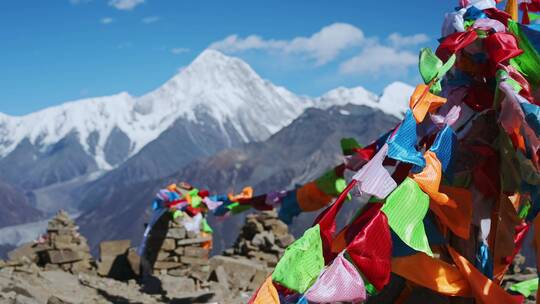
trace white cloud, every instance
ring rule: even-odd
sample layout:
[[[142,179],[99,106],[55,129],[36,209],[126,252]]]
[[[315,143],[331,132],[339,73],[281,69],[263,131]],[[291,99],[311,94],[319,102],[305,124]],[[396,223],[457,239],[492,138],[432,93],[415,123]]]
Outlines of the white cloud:
[[[191,50],[188,48],[184,48],[180,47],[178,48],[173,48],[170,50],[172,54],[177,55],[188,52]]]
[[[225,52],[234,53],[240,52],[252,49],[282,49],[287,45],[286,41],[270,40],[265,40],[259,36],[255,35],[251,35],[245,38],[240,38],[237,34],[231,35],[222,40],[212,43],[209,48],[220,50]]]
[[[334,23],[323,28],[309,37],[297,37],[290,40],[266,40],[261,37],[256,35],[252,35],[242,38],[237,35],[231,35],[220,41],[215,42],[210,45],[211,48],[231,53],[244,51],[253,49],[260,50],[270,50],[279,51],[285,53],[295,53],[305,55],[315,60],[318,66],[329,62],[336,58],[341,52],[351,47],[361,45],[364,39],[364,34],[360,29],[352,25],[344,23]]]
[[[392,72],[404,72],[408,67],[416,65],[418,62],[418,56],[410,51],[401,51],[391,47],[379,45],[373,45],[362,50],[360,54],[344,62],[340,66],[340,72],[346,74],[356,74],[369,73],[378,74]]]
[[[114,19],[110,17],[105,17],[101,19],[100,18],[100,23],[106,25],[110,24],[114,22]]]
[[[393,34],[389,35],[387,39],[392,46],[397,48],[401,47],[410,46],[415,46],[426,42],[429,41],[429,37],[425,34],[422,34],[422,33],[409,36],[402,36],[401,34],[397,33],[391,33]]]
[[[145,2],[145,0],[109,0],[108,4],[114,7],[119,10],[131,10],[135,8],[137,6]]]
[[[161,19],[159,16],[150,16],[143,18],[141,21],[146,24],[149,24],[157,22]]]

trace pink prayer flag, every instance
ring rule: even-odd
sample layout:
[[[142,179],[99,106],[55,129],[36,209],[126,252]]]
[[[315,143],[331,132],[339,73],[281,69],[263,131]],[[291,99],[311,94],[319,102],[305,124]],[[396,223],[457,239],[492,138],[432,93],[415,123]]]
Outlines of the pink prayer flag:
[[[363,279],[357,271],[355,266],[344,257],[343,252],[335,258],[331,265],[324,269],[315,284],[306,292],[305,297],[309,302],[320,303],[351,302],[356,303],[366,300],[366,292]]]
[[[366,193],[377,197],[383,199],[391,193],[397,186],[396,182],[392,178],[389,172],[384,167],[382,164],[388,152],[388,145],[384,144],[374,157],[355,174],[352,178],[358,181],[358,189],[361,194]]]

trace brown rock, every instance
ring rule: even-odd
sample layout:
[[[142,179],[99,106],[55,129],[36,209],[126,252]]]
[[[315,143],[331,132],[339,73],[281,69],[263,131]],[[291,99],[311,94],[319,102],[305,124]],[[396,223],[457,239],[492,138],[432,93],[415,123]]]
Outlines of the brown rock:
[[[59,235],[55,236],[53,242],[56,243],[65,243],[69,244],[69,243],[73,242],[73,236],[71,234],[67,234],[65,235]]]
[[[55,296],[48,297],[47,304],[70,304],[70,302],[65,301]]]
[[[164,251],[160,251],[158,254],[157,259],[157,261],[163,261],[167,259],[170,255],[169,252]]]
[[[38,266],[36,264],[32,263],[33,264],[27,264],[15,267],[15,271],[19,272],[23,272],[29,274],[37,274],[40,270]]]
[[[100,252],[100,256],[103,257],[105,256],[114,257],[125,254],[128,249],[129,249],[131,245],[131,241],[129,240],[117,240],[115,241],[107,241],[101,242],[99,246]]]
[[[78,261],[82,259],[81,258],[78,252],[71,251],[67,250],[52,250],[47,252],[49,262],[53,264],[61,264]]]
[[[130,248],[127,253],[127,259],[131,269],[135,275],[139,276],[141,273],[140,274],[141,264],[141,259],[134,248]]]
[[[160,277],[162,285],[162,289],[166,292],[168,297],[173,298],[179,298],[183,296],[183,294],[195,291],[195,283],[192,279],[184,277],[174,277],[166,275]]]
[[[200,247],[189,246],[183,248],[184,250],[184,255],[186,256],[193,257],[197,257],[208,258],[209,253],[209,249],[207,249]]]
[[[32,247],[32,243],[27,243],[9,252],[8,255],[9,260],[14,260],[12,261],[20,260],[24,257],[28,258],[31,261],[37,261],[37,256],[35,252]]]
[[[72,263],[71,272],[76,274],[79,273],[87,273],[91,271],[92,267],[92,266],[89,260],[83,260]]]
[[[170,262],[156,261],[154,265],[154,269],[158,270],[167,269],[165,270],[171,269],[178,268],[182,266],[182,264],[177,262]]]
[[[210,241],[212,240],[212,237],[210,236],[200,236],[202,237],[188,239],[180,240],[177,241],[177,245],[180,246],[195,244],[198,244]]]
[[[218,283],[223,286],[225,290],[230,290],[230,286],[228,280],[228,276],[223,267],[223,266],[219,265],[214,271],[214,273]]]
[[[110,256],[103,256],[97,263],[97,273],[101,276],[106,276],[109,274],[116,257]]]
[[[229,257],[221,256],[213,256],[209,261],[211,271],[217,269],[217,267],[222,266],[228,275],[229,281],[233,288],[244,288],[249,285],[252,279],[255,275],[257,271],[266,271],[265,267],[260,263],[252,261],[246,259]]]
[[[190,270],[186,268],[182,269],[183,268],[176,268],[174,269],[169,269],[167,272],[168,275],[176,277],[182,277],[187,276]]]
[[[283,236],[288,234],[288,228],[287,224],[276,218],[277,219],[271,219],[265,220],[263,224],[265,228],[270,230],[275,234],[278,236]]]
[[[204,258],[191,257],[187,256],[181,256],[180,258],[180,262],[185,264],[196,265],[203,265],[208,264],[208,259]]]
[[[168,239],[165,239],[162,245],[161,249],[165,251],[171,251],[175,250],[176,246],[176,243],[174,239],[166,238]]]
[[[186,238],[186,230],[183,228],[170,228],[167,233],[166,237],[168,238],[177,239],[182,239]]]
[[[264,282],[268,276],[270,272],[270,271],[259,269],[257,269],[255,274],[248,288],[250,290],[257,290]]]
[[[179,247],[175,249],[174,252],[175,254],[180,256],[184,254],[184,247]]]

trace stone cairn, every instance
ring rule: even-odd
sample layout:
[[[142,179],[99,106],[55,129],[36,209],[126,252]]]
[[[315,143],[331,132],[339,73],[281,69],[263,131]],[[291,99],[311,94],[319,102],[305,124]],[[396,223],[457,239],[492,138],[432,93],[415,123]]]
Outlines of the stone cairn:
[[[526,258],[521,254],[517,254],[514,259],[503,279],[502,286],[507,290],[509,290],[510,286],[516,283],[536,278],[538,275],[536,269],[532,267],[525,267]],[[534,292],[525,300],[525,304],[531,303],[536,303],[536,292]]]
[[[93,261],[87,241],[84,237],[79,234],[78,228],[66,212],[61,210],[56,215],[49,223],[45,234],[41,236],[35,241],[24,245],[8,253],[9,260],[0,265],[0,268],[5,267],[12,267],[16,270],[32,270],[35,272],[41,268],[48,270],[55,270],[59,269],[73,273],[85,273],[92,272],[95,268],[95,264]]]
[[[171,280],[182,281],[181,285],[187,290],[203,290],[209,286],[207,280],[210,271],[209,262],[209,256],[213,237],[209,234],[187,231],[181,222],[180,218],[172,219],[168,222],[168,228],[166,232],[161,232],[164,238],[158,251],[155,255],[155,261],[152,266],[152,274],[163,280],[167,280],[167,276],[175,279],[169,278]],[[157,249],[149,248],[150,252]],[[158,230],[153,233],[160,233]]]
[[[275,211],[265,211],[247,215],[245,224],[242,228],[233,248],[227,249],[224,253],[225,256],[240,257],[246,257],[251,260],[261,261],[265,263],[267,267],[272,268],[276,266],[277,262],[284,252],[286,247],[296,240],[288,231],[288,226],[279,219]]]

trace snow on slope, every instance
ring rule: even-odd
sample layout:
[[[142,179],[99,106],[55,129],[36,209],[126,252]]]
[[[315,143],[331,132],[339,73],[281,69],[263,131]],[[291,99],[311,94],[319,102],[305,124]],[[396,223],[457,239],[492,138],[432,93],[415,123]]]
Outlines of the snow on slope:
[[[0,157],[7,156],[23,139],[28,138],[31,143],[45,149],[74,131],[78,133],[80,141],[86,152],[94,157],[100,169],[111,169],[104,154],[104,148],[111,131],[116,127],[126,134],[131,142],[129,157],[135,154],[169,127],[180,117],[194,120],[196,112],[204,111],[223,124],[228,119],[246,142],[265,139],[289,123],[300,114],[310,101],[297,96],[260,78],[245,62],[235,58],[228,57],[216,51],[208,50],[198,56],[192,64],[155,91],[139,98],[135,98],[126,93],[105,97],[80,100],[49,108],[21,117],[0,116]],[[98,135],[95,149],[88,144]]]
[[[240,59],[226,56],[215,50],[205,50],[190,65],[159,88],[141,97],[133,97],[124,92],[113,96],[93,98],[70,102],[19,117],[13,117],[0,113],[0,158],[10,154],[22,140],[27,138],[33,144],[45,150],[72,132],[78,133],[80,142],[85,151],[94,158],[99,168],[107,170],[113,167],[106,161],[105,146],[112,131],[116,128],[126,134],[130,141],[129,157],[135,154],[166,130],[180,117],[195,121],[200,113],[207,114],[218,122],[225,131],[225,123],[230,123],[246,142],[264,140],[294,120],[308,107],[313,106],[327,108],[335,104],[361,104],[380,109],[387,113],[400,117],[407,104],[407,99],[412,91],[412,87],[401,83],[394,83],[387,88],[381,98],[360,87],[348,89],[340,88],[331,91],[319,98],[314,99],[298,96],[261,78],[251,67]]]
[[[328,108],[334,105],[344,105],[348,103],[359,105],[363,105],[380,110],[385,113],[401,118],[408,107],[409,98],[415,88],[401,82],[394,82],[386,87],[383,93],[380,97],[368,91],[361,87],[349,88],[340,87],[330,91],[316,99],[315,106],[322,108]]]

